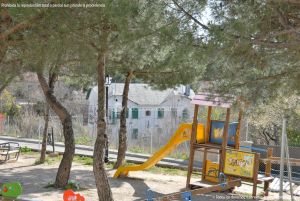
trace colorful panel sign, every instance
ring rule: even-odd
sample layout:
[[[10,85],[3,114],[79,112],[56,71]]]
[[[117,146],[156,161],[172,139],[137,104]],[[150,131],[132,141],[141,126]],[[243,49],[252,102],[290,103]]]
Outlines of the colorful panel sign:
[[[255,155],[254,153],[240,152],[242,151],[227,150],[226,153],[225,160],[224,173],[230,175],[244,177],[249,178],[253,178],[253,174],[255,159]]]
[[[224,121],[220,121],[212,120],[211,122],[210,137],[210,141],[211,143],[222,144],[222,140],[224,131],[224,127],[225,123]],[[229,124],[228,135],[228,146],[235,146],[235,139],[237,128],[238,123],[236,121],[235,123],[231,123]]]
[[[215,163],[209,160],[206,160],[205,179],[206,180],[212,182],[218,183],[219,166],[219,164],[217,163]]]

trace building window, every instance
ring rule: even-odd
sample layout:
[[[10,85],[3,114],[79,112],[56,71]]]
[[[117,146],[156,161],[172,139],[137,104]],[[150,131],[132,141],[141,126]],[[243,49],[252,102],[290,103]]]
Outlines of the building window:
[[[164,109],[163,108],[159,108],[158,111],[158,119],[163,119],[164,117]]]
[[[138,139],[138,129],[136,128],[135,127],[132,131],[132,139]]]
[[[148,109],[145,113],[146,116],[151,116],[151,111],[149,110]]]
[[[185,121],[189,119],[189,112],[187,108],[185,108],[182,112],[182,119]]]
[[[116,113],[116,118],[119,119],[120,119],[121,113],[122,112],[118,111]]]
[[[132,119],[138,119],[138,108],[132,108]]]
[[[129,116],[129,111],[127,107],[126,109],[126,118],[130,117]]]
[[[111,115],[112,113],[112,124],[115,124],[117,121],[117,114],[113,109]]]

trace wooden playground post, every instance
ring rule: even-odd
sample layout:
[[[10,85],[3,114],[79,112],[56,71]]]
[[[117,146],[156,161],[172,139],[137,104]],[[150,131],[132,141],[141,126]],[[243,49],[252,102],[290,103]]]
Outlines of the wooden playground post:
[[[253,173],[253,187],[252,194],[253,198],[255,198],[257,193],[258,176],[259,166],[259,161],[260,155],[259,153],[255,153],[255,158]]]
[[[207,118],[205,132],[205,143],[208,143],[209,139],[209,135],[210,131],[211,120],[212,106],[208,106],[208,109]]]
[[[235,149],[239,149],[240,147],[240,139],[239,141],[240,137],[240,133],[241,123],[243,112],[244,111],[240,110],[238,116],[238,123],[236,131],[235,140]]]
[[[226,115],[226,119],[223,133],[222,146],[221,151],[221,155],[219,165],[219,173],[222,172],[224,172],[224,168],[225,158],[226,151],[228,139],[228,132],[230,117],[230,108],[227,108]]]
[[[265,176],[267,177],[271,176],[271,162],[272,161],[268,160],[266,162],[265,172]],[[265,196],[269,196],[268,195],[269,182],[264,182],[264,188]],[[268,148],[267,153],[267,159],[271,158],[273,154],[273,150],[272,148]]]
[[[193,122],[192,126],[192,130],[190,144],[189,164],[188,172],[187,175],[186,188],[189,188],[190,180],[193,169],[194,155],[194,149],[193,145],[195,141],[196,143],[196,137],[198,121],[198,117],[199,105],[195,105],[194,114]]]
[[[204,139],[204,143],[208,143],[209,142],[209,138],[210,128],[211,120],[212,106],[208,106],[208,110],[206,123]],[[207,152],[207,148],[204,148],[203,158],[202,171],[202,175],[201,177],[203,181],[205,179],[206,169]]]

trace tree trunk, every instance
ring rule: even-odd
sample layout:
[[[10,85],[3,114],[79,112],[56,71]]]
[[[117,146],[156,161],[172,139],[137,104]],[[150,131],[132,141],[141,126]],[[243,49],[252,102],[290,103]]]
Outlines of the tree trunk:
[[[94,147],[93,160],[93,168],[99,201],[113,201],[112,193],[110,187],[108,179],[106,173],[104,165],[104,151],[105,147],[108,142],[106,131],[105,110],[105,59],[106,55],[107,47],[108,32],[104,31],[102,40],[101,49],[99,53],[97,71],[98,69],[98,110],[97,131],[97,135]]]
[[[50,108],[48,104],[46,102],[46,106],[44,120],[44,128],[43,135],[42,146],[41,150],[40,161],[39,161],[41,164],[45,162],[46,153],[47,143],[48,126],[49,120],[49,116]]]
[[[118,151],[117,160],[114,166],[115,170],[116,169],[123,165],[123,164],[125,160],[125,155],[127,148],[127,137],[126,120],[126,116],[128,99],[129,87],[133,75],[133,71],[129,71],[126,77],[126,78],[123,91],[122,104],[122,108],[120,116],[120,121],[119,140]]]
[[[64,106],[58,101],[57,100],[53,93],[53,89],[52,91],[51,88],[47,83],[46,80],[42,74],[43,73],[37,73],[40,84],[47,101],[47,102],[51,108],[58,116],[63,126],[64,141],[65,145],[65,150],[63,156],[63,157],[59,166],[55,181],[54,186],[58,188],[61,188],[67,185],[69,178],[73,159],[75,151],[75,143],[73,130],[72,125],[72,118],[71,116]],[[51,77],[52,80],[55,80],[57,76],[53,73]],[[51,83],[51,80],[49,80],[49,83]]]

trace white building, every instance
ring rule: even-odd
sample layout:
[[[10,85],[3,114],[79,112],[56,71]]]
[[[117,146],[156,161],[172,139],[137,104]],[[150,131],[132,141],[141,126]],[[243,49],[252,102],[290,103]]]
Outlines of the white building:
[[[193,106],[190,102],[195,94],[189,87],[181,86],[174,89],[158,90],[154,89],[146,84],[138,84],[132,83],[129,88],[127,120],[127,137],[129,146],[139,143],[148,142],[162,144],[166,143],[165,142],[164,138],[168,139],[177,128],[180,122],[191,122],[193,111]],[[116,143],[118,138],[119,122],[124,84],[122,83],[114,83],[109,86],[108,105],[108,116],[107,120],[108,126],[108,132],[110,143]],[[97,101],[97,92],[98,88],[94,87],[91,91],[88,99],[89,103],[89,126],[91,135],[95,135],[96,131]]]

